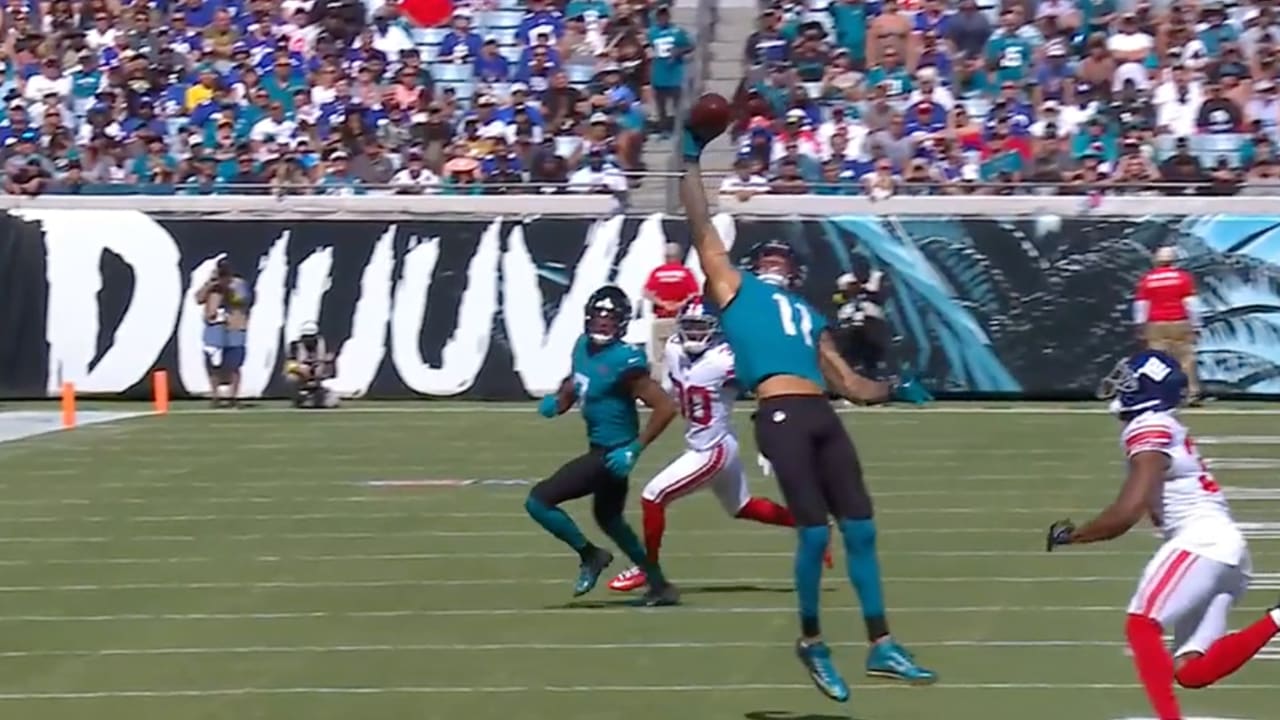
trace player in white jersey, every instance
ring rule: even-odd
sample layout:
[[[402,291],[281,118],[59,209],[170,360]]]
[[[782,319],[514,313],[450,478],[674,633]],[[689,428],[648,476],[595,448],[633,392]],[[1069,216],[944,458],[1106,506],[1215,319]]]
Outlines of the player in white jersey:
[[[1096,518],[1078,529],[1069,521],[1056,522],[1050,529],[1046,548],[1108,540],[1122,535],[1148,515],[1166,540],[1146,567],[1128,607],[1126,634],[1138,673],[1158,720],[1183,720],[1174,691],[1174,681],[1186,688],[1206,688],[1239,669],[1280,631],[1280,608],[1273,609],[1251,625],[1235,633],[1227,633],[1227,614],[1248,588],[1251,565],[1246,541],[1230,514],[1226,499],[1187,431],[1174,414],[1185,393],[1187,379],[1176,360],[1160,351],[1145,351],[1120,362],[1101,385],[1098,396],[1112,400],[1112,409],[1124,424],[1121,441],[1128,460],[1128,477],[1117,499]],[[1165,628],[1173,631],[1175,651],[1171,654],[1162,639]]]
[[[774,525],[794,526],[794,519],[787,508],[770,500],[750,496],[732,423],[732,408],[738,392],[734,379],[734,355],[719,333],[717,319],[707,311],[699,297],[687,302],[677,316],[677,331],[664,349],[666,374],[662,384],[677,401],[686,422],[686,451],[655,476],[642,490],[642,511],[645,545],[650,559],[657,559],[665,529],[665,510],[669,503],[709,486],[726,512],[733,517]],[[624,592],[645,586],[645,575],[639,568],[633,567],[619,574],[608,584],[611,589]]]

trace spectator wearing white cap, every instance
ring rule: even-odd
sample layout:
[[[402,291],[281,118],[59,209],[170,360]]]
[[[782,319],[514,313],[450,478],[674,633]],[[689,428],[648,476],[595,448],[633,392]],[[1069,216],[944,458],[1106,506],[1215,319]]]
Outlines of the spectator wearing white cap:
[[[951,91],[940,83],[937,70],[933,67],[926,67],[918,70],[915,76],[917,84],[915,88],[911,93],[906,104],[907,107],[916,106],[921,100],[927,100],[948,112],[955,104],[955,98]]]
[[[786,153],[787,145],[794,143],[798,153],[816,159],[822,155],[822,149],[817,135],[809,125],[809,117],[803,109],[793,108],[786,113],[784,128],[774,137],[772,156],[775,161]]]
[[[1067,125],[1062,115],[1060,104],[1054,100],[1047,100],[1041,106],[1038,119],[1027,129],[1033,138],[1053,140],[1060,138],[1068,137],[1074,133],[1076,129]]]

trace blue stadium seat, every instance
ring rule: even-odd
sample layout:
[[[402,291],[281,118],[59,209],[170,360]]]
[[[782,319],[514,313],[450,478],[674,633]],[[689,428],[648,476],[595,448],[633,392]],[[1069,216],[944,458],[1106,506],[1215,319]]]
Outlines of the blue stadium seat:
[[[470,82],[474,76],[473,66],[468,63],[452,63],[448,62],[442,63],[438,62],[431,65],[430,69],[433,77],[438,81],[443,82]]]
[[[555,136],[555,151],[558,156],[567,158],[573,155],[581,145],[582,139],[576,136]]]
[[[513,28],[518,28],[522,21],[524,16],[524,12],[517,10],[495,10],[483,14],[480,19],[480,26],[489,30]]]
[[[522,53],[522,49],[513,45],[503,46],[499,48],[499,53],[513,63],[519,62]]]
[[[494,29],[486,33],[486,37],[492,36],[496,38],[500,46],[516,45],[520,45],[517,36],[517,28],[502,28],[500,29]]]
[[[596,73],[594,66],[590,65],[575,64],[571,64],[564,67],[570,84],[580,85],[589,83],[594,77]]]
[[[415,43],[419,45],[439,45],[449,30],[443,27],[436,27],[434,28],[418,28],[413,31],[412,36]]]
[[[417,46],[422,60],[427,63],[432,63],[438,58],[439,48],[439,44],[426,44]]]
[[[1197,134],[1190,137],[1190,149],[1204,160],[1208,159],[1215,163],[1219,156],[1226,155],[1236,164],[1239,159],[1239,151],[1247,136],[1237,134]]]

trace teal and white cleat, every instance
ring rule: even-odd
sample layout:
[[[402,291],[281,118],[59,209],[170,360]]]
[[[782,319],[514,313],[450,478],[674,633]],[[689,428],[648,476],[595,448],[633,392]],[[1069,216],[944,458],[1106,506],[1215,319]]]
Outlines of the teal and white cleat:
[[[827,697],[837,702],[847,702],[850,695],[849,688],[831,661],[830,649],[822,642],[806,643],[801,639],[796,642],[796,655],[801,661],[815,686]]]
[[[902,681],[912,684],[923,685],[935,683],[937,679],[937,674],[916,664],[913,655],[894,640],[890,638],[873,645],[869,652],[866,665],[867,676],[879,677]]]
[[[574,597],[578,597],[589,593],[596,585],[602,572],[612,563],[613,556],[608,550],[596,547],[590,557],[582,562],[577,579],[574,586]]]

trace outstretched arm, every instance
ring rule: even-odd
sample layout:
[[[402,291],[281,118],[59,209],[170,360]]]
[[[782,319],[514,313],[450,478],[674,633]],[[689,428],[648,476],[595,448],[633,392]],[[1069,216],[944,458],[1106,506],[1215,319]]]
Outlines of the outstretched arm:
[[[719,308],[725,308],[736,295],[741,284],[741,276],[731,261],[726,247],[711,221],[710,211],[697,158],[685,157],[685,171],[680,184],[680,193],[685,209],[693,246],[699,258],[701,266],[707,278],[706,293]]]
[[[1130,458],[1128,476],[1117,499],[1094,519],[1073,532],[1070,537],[1070,544],[1081,544],[1109,540],[1123,535],[1141,520],[1145,512],[1152,506],[1151,501],[1158,497],[1164,475],[1169,465],[1169,458],[1164,453],[1150,451],[1138,453]]]
[[[838,394],[854,402],[865,404],[885,403],[889,399],[890,389],[888,384],[871,380],[860,375],[852,369],[840,354],[829,331],[823,331],[819,337],[819,357],[821,370],[824,376]]]

